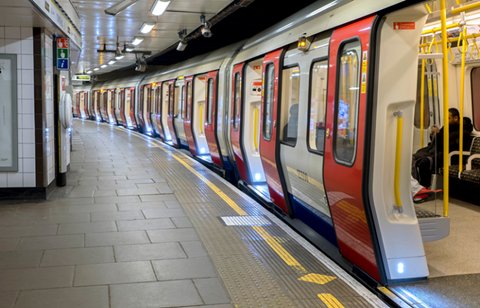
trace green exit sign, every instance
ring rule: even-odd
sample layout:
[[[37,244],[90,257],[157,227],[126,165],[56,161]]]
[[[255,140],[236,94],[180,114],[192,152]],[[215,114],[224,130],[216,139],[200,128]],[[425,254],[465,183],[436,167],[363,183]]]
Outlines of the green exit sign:
[[[68,59],[68,54],[69,50],[65,48],[60,48],[62,49],[57,49],[57,59]]]

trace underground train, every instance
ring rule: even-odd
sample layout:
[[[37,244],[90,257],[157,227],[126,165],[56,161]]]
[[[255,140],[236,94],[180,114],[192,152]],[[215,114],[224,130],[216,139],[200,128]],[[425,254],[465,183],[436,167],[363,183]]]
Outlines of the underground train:
[[[419,128],[419,47],[426,25],[440,24],[439,17],[423,2],[406,3],[393,0],[338,1],[319,1],[278,24],[249,39],[156,71],[75,88],[75,113],[79,118],[105,122],[139,132],[191,153],[195,157],[232,180],[241,188],[255,195],[291,221],[303,224],[308,232],[314,233],[324,250],[345,268],[382,285],[425,278],[430,275],[424,245],[425,237],[410,194],[411,156],[418,149],[422,133],[426,140],[432,123],[442,124],[442,109],[438,105],[442,98],[442,86],[438,77],[441,73],[441,59],[431,58],[426,73],[430,95],[426,93],[425,129]],[[395,151],[397,147],[397,111],[403,112],[403,137],[401,141],[399,185],[395,187]],[[396,210],[395,188],[399,190],[403,211]],[[459,91],[456,77],[452,77],[452,96]],[[466,103],[465,114],[473,116],[472,104]],[[458,66],[450,62],[451,70],[460,74]],[[467,70],[475,69],[473,59],[467,64]],[[467,91],[466,100],[472,100],[471,94]],[[449,105],[455,106],[454,98]]]

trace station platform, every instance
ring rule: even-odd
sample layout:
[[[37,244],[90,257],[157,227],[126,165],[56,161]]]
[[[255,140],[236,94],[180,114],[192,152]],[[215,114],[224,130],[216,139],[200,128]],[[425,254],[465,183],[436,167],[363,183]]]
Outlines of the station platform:
[[[121,128],[88,121],[74,120],[72,157],[66,186],[55,190],[46,201],[0,201],[0,308],[60,307],[101,308],[162,307],[206,307],[213,308],[244,307],[388,307],[385,303],[266,209],[199,163],[160,141]]]

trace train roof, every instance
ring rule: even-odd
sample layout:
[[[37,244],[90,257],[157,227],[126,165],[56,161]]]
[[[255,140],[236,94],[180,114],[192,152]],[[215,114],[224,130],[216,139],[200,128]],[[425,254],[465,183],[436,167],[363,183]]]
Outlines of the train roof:
[[[104,89],[108,89],[118,87],[122,88],[127,87],[132,87],[138,85],[147,74],[145,73],[139,74],[141,73],[134,73],[132,75],[107,81],[101,84]]]

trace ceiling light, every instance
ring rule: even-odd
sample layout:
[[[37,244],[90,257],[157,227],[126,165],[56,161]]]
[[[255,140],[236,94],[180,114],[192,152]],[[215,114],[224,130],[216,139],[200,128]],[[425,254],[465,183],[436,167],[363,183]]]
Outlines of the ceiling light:
[[[128,52],[130,52],[134,50],[134,47],[127,47],[126,50]]]
[[[94,68],[94,71],[98,71],[100,69],[98,68]]]
[[[115,60],[111,60],[107,63],[110,65],[112,65],[117,62]]]
[[[146,34],[150,32],[155,26],[157,24],[153,23],[143,23],[142,28],[141,26],[140,32]]]
[[[103,64],[102,66],[101,64],[101,68],[105,68],[109,66],[107,64]]]
[[[87,74],[91,74],[93,71],[92,70],[88,70],[87,73]]]
[[[153,5],[151,9],[151,13],[156,16],[159,16],[163,14],[167,8],[171,1],[169,0],[156,0]]]
[[[117,44],[117,48],[115,52],[115,59],[118,60],[122,59],[124,56],[121,51],[118,42]]]
[[[124,0],[118,2],[114,5],[105,10],[105,14],[115,16],[121,12],[134,4],[140,0]]]
[[[134,39],[132,41],[132,45],[135,45],[136,46],[140,44],[144,39],[143,37],[134,37]]]

